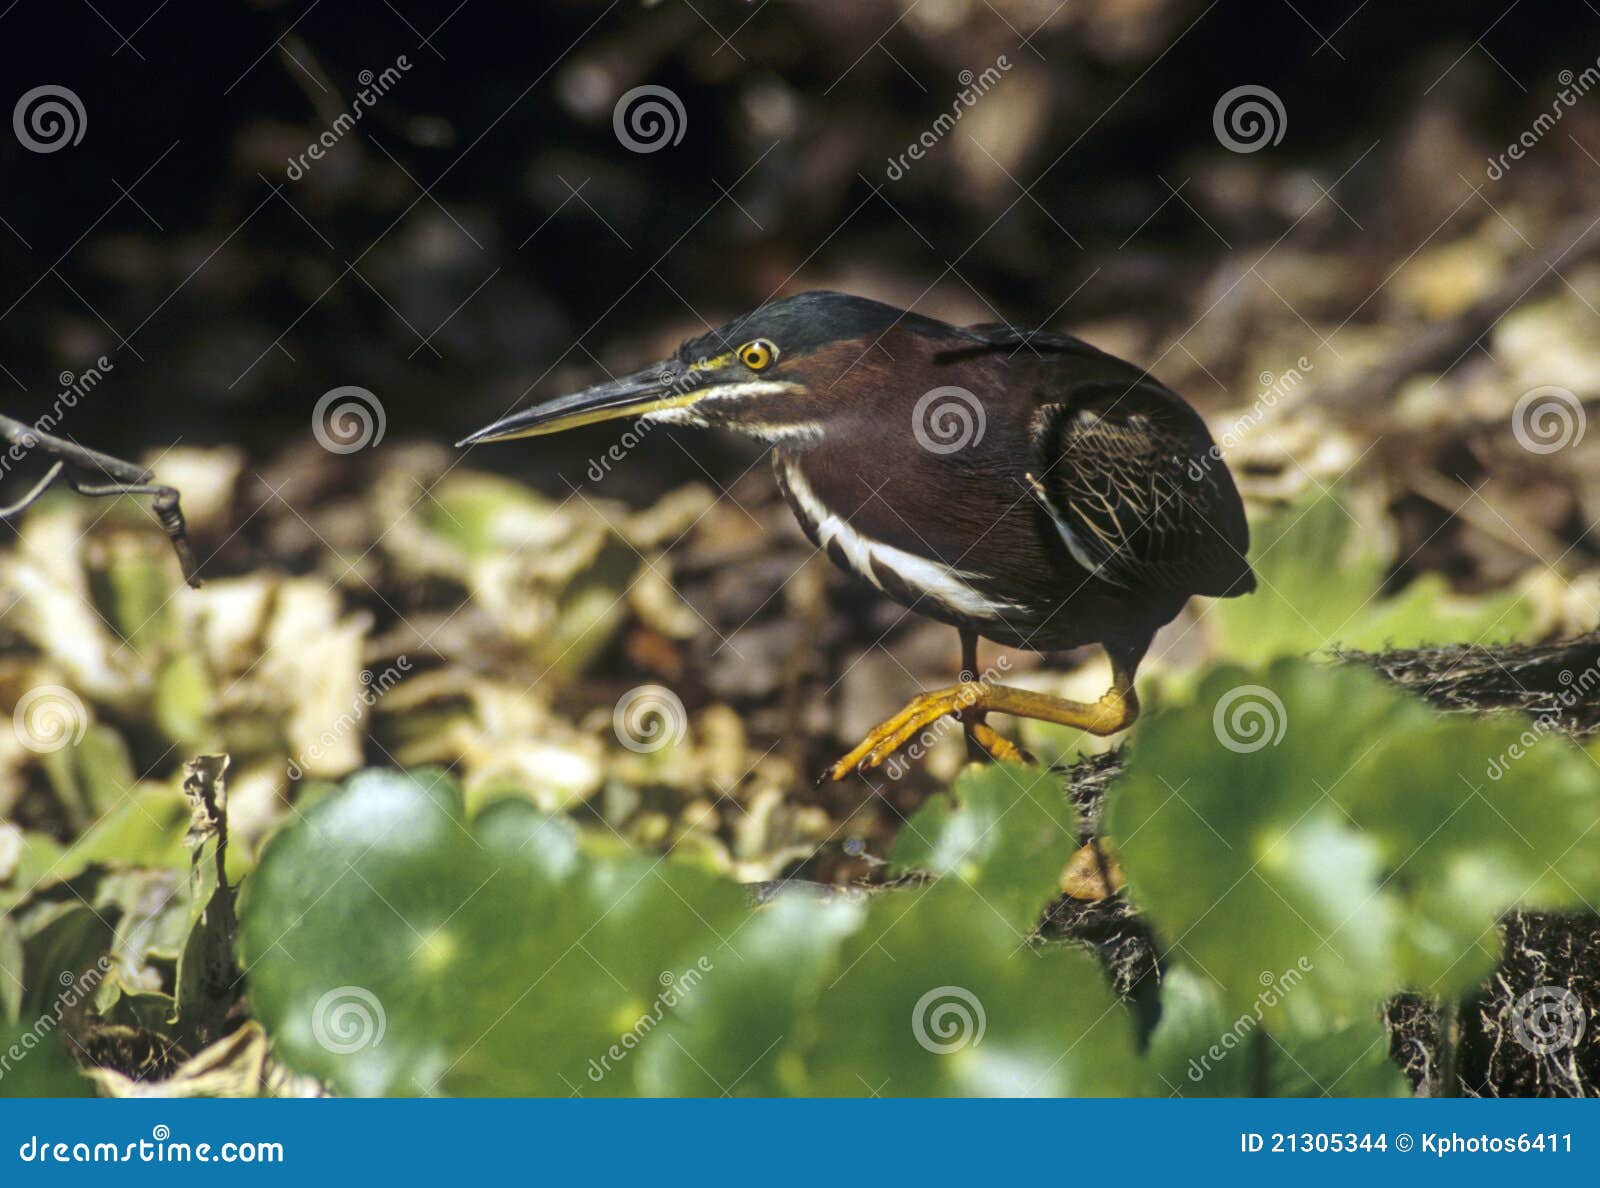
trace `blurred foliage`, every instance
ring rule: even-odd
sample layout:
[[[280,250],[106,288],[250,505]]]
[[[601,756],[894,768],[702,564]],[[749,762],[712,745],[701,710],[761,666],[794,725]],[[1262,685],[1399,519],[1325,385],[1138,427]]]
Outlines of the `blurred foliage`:
[[[1223,668],[1204,681],[1194,705],[1154,717],[1112,802],[1111,828],[1133,888],[1174,962],[1148,1059],[1136,1055],[1135,1024],[1086,957],[1026,939],[1073,845],[1077,827],[1054,775],[1007,765],[971,769],[909,823],[895,861],[944,876],[872,895],[866,905],[782,893],[768,909],[747,908],[738,889],[676,861],[621,854],[512,799],[467,818],[459,789],[440,775],[365,773],[270,844],[252,883],[243,936],[255,1008],[291,1064],[350,1092],[550,1093],[1117,1094],[1152,1091],[1161,1077],[1179,1091],[1386,1094],[1402,1089],[1377,1012],[1381,1001],[1406,988],[1453,1000],[1482,980],[1498,954],[1497,920],[1511,906],[1568,907],[1600,894],[1600,841],[1584,841],[1600,808],[1600,777],[1576,747],[1548,739],[1491,781],[1480,769],[1522,735],[1518,722],[1446,718],[1359,671],[1281,661],[1262,676],[1281,703],[1283,738],[1253,747],[1228,746],[1219,710],[1248,674]],[[356,1032],[329,1038],[342,992]]]
[[[91,1095],[90,1085],[81,1075],[58,1035],[47,1029],[42,1031],[0,1019],[0,1054],[18,1051],[22,1058],[15,1060],[5,1059],[6,1068],[0,1075],[0,1097],[77,1097]]]
[[[1499,918],[1512,907],[1561,910],[1600,900],[1600,767],[1559,735],[1528,744],[1526,719],[1444,716],[1360,669],[1282,660],[1262,672],[1223,668],[1205,678],[1191,705],[1150,718],[1110,803],[1108,832],[1126,864],[1132,899],[1147,911],[1174,963],[1202,972],[1227,1016],[1258,1009],[1263,988],[1297,967],[1296,986],[1263,1012],[1264,1026],[1286,1034],[1323,1035],[1371,1016],[1382,1000],[1404,989],[1454,1000],[1487,976],[1500,952]]]
[[[784,895],[769,909],[751,909],[743,889],[682,863],[586,846],[570,824],[515,800],[500,801],[468,820],[459,788],[441,775],[368,772],[271,842],[250,885],[241,940],[254,1006],[288,1062],[349,1092],[431,1094],[769,1092],[854,1095],[875,1088],[899,1094],[1107,1093],[1139,1088],[1131,1030],[1088,957],[1058,950],[1017,961],[1017,939],[999,929],[983,894],[964,882],[884,893],[865,906]],[[1060,789],[1036,772],[993,769],[963,775],[957,798],[993,811],[984,827],[990,856],[1039,845],[1040,821],[1012,808]],[[1054,890],[1024,869],[1011,878],[997,862],[985,879],[1001,895],[1032,893],[1033,916]],[[979,1039],[938,1052],[951,1020],[923,996],[953,990],[963,1032]],[[329,887],[328,870],[348,872]]]
[[[689,866],[638,855],[596,862],[580,859],[573,826],[514,800],[500,801],[469,821],[459,785],[427,772],[405,777],[373,772],[357,778],[276,839],[251,883],[241,939],[255,1009],[291,1059],[347,1090],[362,1093],[556,1093],[583,1082],[586,1060],[613,1041],[617,1017],[632,1021],[663,988],[656,978],[686,969],[745,906],[741,891]],[[383,1040],[353,1059],[340,1051],[337,1009],[323,994],[356,985],[375,995],[387,1017]],[[327,886],[327,870],[348,872],[336,887]],[[557,1008],[563,1003],[582,1006],[576,1014]]]
[[[1228,1011],[1216,985],[1190,965],[1178,964],[1164,975],[1161,997],[1162,1016],[1150,1039],[1148,1059],[1167,1089],[1185,1096],[1360,1097],[1395,1097],[1409,1094],[1405,1077],[1389,1057],[1389,1035],[1375,1011],[1330,1028],[1287,1032],[1271,1030],[1254,1009],[1241,1014]],[[1292,994],[1292,985],[1280,991]]]
[[[473,805],[511,793],[550,811],[573,810],[592,800],[619,836],[645,846],[692,845],[745,878],[767,877],[812,852],[828,826],[820,811],[781,803],[794,774],[777,756],[753,748],[736,716],[715,705],[686,725],[689,746],[642,754],[620,744],[608,714],[575,722],[552,703],[624,633],[643,631],[672,648],[700,622],[671,586],[661,551],[706,513],[705,489],[687,486],[642,512],[596,501],[551,502],[525,485],[471,471],[455,471],[424,492],[418,483],[444,469],[431,457],[388,470],[357,508],[358,535],[378,542],[310,574],[293,574],[271,567],[176,593],[153,527],[131,503],[99,522],[80,500],[51,500],[27,515],[16,547],[0,555],[0,584],[12,646],[0,652],[0,688],[19,703],[30,689],[50,688],[67,736],[32,746],[26,732],[0,731],[0,801],[18,857],[0,865],[0,905],[44,876],[69,877],[97,860],[182,868],[187,811],[179,787],[181,762],[199,751],[230,755],[234,876],[248,870],[260,842],[325,780],[346,776],[374,757],[404,766],[446,762],[459,772]],[[367,605],[349,587],[355,567],[380,565],[392,599],[415,601],[417,590],[444,591],[430,627],[379,631],[390,602]],[[198,452],[186,459],[197,493],[232,473],[227,458]],[[741,822],[736,830],[709,803],[726,799]]]
[[[553,702],[643,622],[659,638],[696,635],[693,616],[654,568],[709,505],[692,487],[645,511],[574,501],[558,506],[520,483],[456,471],[411,502],[372,551],[385,581],[449,591],[440,618],[468,617],[470,631],[438,640],[477,675],[413,654],[341,580],[356,558],[298,576],[267,569],[163,601],[159,536],[120,513],[85,533],[82,506],[62,501],[34,511],[0,571],[16,599],[10,688],[46,681],[81,700],[87,721],[60,747],[7,749],[4,790],[20,819],[0,825],[0,1006],[15,1025],[58,1014],[60,987],[107,962],[61,1027],[103,1094],[186,1093],[1020,1094],[1402,1092],[1378,1007],[1401,990],[1455,1002],[1479,986],[1500,955],[1499,919],[1510,908],[1564,909],[1600,897],[1600,852],[1586,840],[1600,806],[1592,761],[1563,739],[1527,747],[1522,719],[1444,716],[1360,669],[1282,658],[1334,647],[1531,637],[1540,616],[1530,589],[1461,596],[1427,573],[1397,582],[1391,538],[1360,492],[1338,487],[1287,503],[1255,532],[1261,593],[1204,611],[1207,657],[1251,667],[1158,667],[1127,773],[1111,786],[1106,834],[1165,956],[1154,1009],[1120,1002],[1088,953],[1040,940],[1034,928],[1090,824],[1043,767],[969,767],[894,829],[885,888],[817,893],[799,885],[754,908],[737,882],[783,873],[841,826],[768,779],[731,711],[703,708],[676,744],[640,753],[622,744],[608,713],[575,721]],[[1277,742],[1227,747],[1238,687],[1269,693],[1284,733]],[[363,499],[359,532],[378,532],[391,491]],[[234,756],[223,768],[177,760],[212,745]],[[375,752],[411,771],[364,771],[339,784]],[[245,893],[235,952],[233,884]],[[235,843],[221,852],[217,811]]]
[[[1499,955],[1498,919],[1511,907],[1563,909],[1600,895],[1600,843],[1588,839],[1600,808],[1600,780],[1589,757],[1560,737],[1529,744],[1523,720],[1442,715],[1361,670],[1290,660],[1259,670],[1218,668],[1187,703],[1151,715],[1109,802],[1108,837],[1167,958],[1155,1017],[1119,1002],[1091,957],[1032,932],[1082,829],[1056,774],[1035,767],[973,765],[907,822],[892,858],[901,876],[868,896],[790,887],[762,906],[702,860],[638,853],[607,830],[504,796],[471,811],[461,785],[437,770],[366,771],[313,797],[271,837],[245,883],[236,962],[248,981],[251,1025],[224,1024],[236,999],[230,893],[215,877],[226,798],[222,765],[190,765],[189,879],[160,867],[87,865],[71,882],[31,892],[5,919],[0,948],[9,981],[27,992],[5,1004],[9,1019],[57,1018],[76,1044],[111,1061],[93,1074],[102,1092],[440,1094],[1301,1094],[1398,1094],[1405,1083],[1388,1056],[1379,1005],[1404,989],[1455,1002],[1481,982]],[[107,972],[64,1014],[60,990],[100,961]],[[1267,717],[1239,718],[1241,687]]]
[[[1061,793],[1058,778],[1044,769],[1004,763],[978,773],[969,769],[954,785],[950,795],[933,795],[902,828],[891,855],[893,863],[904,871],[924,871],[939,876],[954,876],[1022,939],[1034,928],[1040,905],[1052,898],[1080,831],[1076,811]]]
[[[1341,489],[1314,488],[1297,501],[1252,524],[1251,560],[1260,584],[1251,598],[1218,601],[1208,611],[1222,657],[1253,664],[1340,647],[1375,651],[1433,643],[1497,644],[1526,639],[1534,630],[1534,615],[1528,595],[1512,589],[1474,598],[1454,593],[1443,575],[1430,573],[1415,577],[1395,593],[1384,588],[1395,563],[1390,525],[1367,501],[1352,500]]]

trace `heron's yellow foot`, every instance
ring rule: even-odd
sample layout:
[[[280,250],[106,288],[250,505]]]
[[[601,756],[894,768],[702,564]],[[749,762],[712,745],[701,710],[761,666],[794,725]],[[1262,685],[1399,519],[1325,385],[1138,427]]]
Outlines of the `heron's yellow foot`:
[[[970,735],[977,743],[993,760],[1023,763],[1032,762],[1031,756],[1019,746],[1001,735],[986,723],[980,721],[971,726]]]
[[[894,716],[872,729],[859,745],[832,766],[828,776],[837,781],[854,771],[874,769],[918,733],[942,716],[970,710],[977,713],[998,712],[1071,726],[1101,735],[1110,735],[1131,725],[1139,709],[1131,687],[1115,687],[1094,703],[1075,702],[1043,693],[1003,686],[969,682],[919,695]],[[974,724],[973,736],[996,758],[1024,758],[1023,753],[982,722]],[[1002,745],[1003,755],[994,748]]]
[[[834,781],[842,779],[854,771],[876,768],[914,735],[939,718],[974,706],[983,688],[973,682],[923,694],[914,698],[899,712],[872,729],[858,745],[831,767],[829,774]]]

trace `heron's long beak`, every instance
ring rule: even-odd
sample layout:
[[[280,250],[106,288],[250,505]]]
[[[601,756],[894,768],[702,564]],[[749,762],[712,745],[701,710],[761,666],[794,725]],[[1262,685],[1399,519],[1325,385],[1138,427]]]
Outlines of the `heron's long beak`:
[[[457,443],[459,447],[553,433],[588,424],[690,405],[708,393],[704,387],[690,387],[689,371],[674,361],[654,365],[639,371],[509,415],[477,431]]]

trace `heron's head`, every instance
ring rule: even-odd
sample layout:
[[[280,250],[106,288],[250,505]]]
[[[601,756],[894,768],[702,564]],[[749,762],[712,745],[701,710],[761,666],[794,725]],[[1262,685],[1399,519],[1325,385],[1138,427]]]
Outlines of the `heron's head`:
[[[821,436],[831,418],[858,412],[882,380],[876,367],[857,367],[885,335],[895,331],[935,338],[961,334],[947,325],[870,299],[817,290],[773,302],[683,344],[673,356],[635,372],[511,414],[475,432],[458,444],[462,446],[546,434],[607,420],[631,418],[725,428],[767,441],[802,440]]]

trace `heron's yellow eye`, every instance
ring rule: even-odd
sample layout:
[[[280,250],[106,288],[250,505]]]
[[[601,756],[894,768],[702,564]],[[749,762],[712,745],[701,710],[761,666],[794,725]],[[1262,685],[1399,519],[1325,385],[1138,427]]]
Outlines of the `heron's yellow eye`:
[[[737,354],[742,364],[753,371],[762,371],[771,365],[776,359],[778,355],[777,347],[771,341],[764,339],[755,339],[738,348]]]

